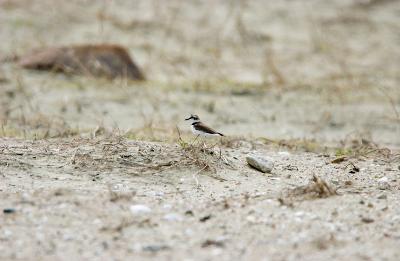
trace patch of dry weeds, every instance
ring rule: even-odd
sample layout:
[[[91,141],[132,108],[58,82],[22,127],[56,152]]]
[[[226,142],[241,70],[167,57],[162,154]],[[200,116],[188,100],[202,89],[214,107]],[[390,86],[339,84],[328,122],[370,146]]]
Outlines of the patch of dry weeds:
[[[315,175],[314,174],[312,178],[307,185],[299,186],[293,189],[288,190],[283,193],[283,196],[278,199],[281,204],[286,205],[292,206],[294,201],[300,201],[316,199],[321,198],[325,198],[333,196],[338,195],[337,190],[333,186],[323,179]]]

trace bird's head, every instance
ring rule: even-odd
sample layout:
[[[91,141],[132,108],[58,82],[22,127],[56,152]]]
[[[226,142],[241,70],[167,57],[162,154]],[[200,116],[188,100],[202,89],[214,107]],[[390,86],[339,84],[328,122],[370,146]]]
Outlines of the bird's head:
[[[191,114],[190,117],[186,118],[185,121],[189,121],[196,122],[200,121],[200,118],[196,115]]]

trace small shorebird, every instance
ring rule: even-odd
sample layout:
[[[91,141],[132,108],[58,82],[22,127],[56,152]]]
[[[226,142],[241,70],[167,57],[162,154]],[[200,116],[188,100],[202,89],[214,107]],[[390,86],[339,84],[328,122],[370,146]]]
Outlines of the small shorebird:
[[[207,126],[203,123],[201,122],[199,117],[196,115],[191,114],[189,118],[185,119],[186,121],[191,120],[191,127],[193,134],[197,135],[196,136],[195,142],[199,136],[203,137],[207,137],[224,136],[222,133],[218,132]]]

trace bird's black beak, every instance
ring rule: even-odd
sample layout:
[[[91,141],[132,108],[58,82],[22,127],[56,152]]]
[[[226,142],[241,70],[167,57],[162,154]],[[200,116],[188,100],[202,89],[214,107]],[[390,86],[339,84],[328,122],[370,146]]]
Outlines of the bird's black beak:
[[[185,121],[192,119],[192,116],[190,116],[190,117],[185,119]]]

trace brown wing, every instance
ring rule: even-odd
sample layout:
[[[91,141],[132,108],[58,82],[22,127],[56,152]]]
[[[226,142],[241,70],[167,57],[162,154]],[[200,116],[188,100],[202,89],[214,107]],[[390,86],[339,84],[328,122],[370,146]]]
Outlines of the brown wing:
[[[224,136],[224,135],[205,125],[201,122],[198,122],[194,124],[195,129],[196,129],[203,132],[210,134],[217,134],[223,136]]]

